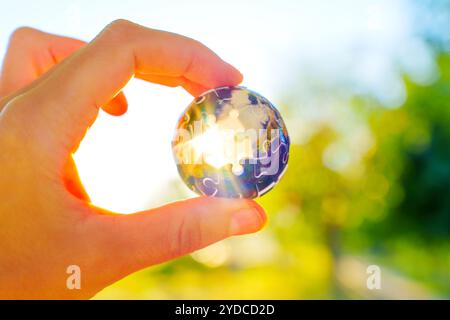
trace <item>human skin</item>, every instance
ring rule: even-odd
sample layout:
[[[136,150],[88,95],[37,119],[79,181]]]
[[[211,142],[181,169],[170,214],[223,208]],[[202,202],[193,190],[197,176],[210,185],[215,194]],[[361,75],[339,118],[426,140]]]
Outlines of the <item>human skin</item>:
[[[255,232],[262,228],[266,220],[264,210],[252,200],[238,199],[234,200],[203,197],[180,201],[131,215],[121,215],[95,206],[91,202],[79,179],[72,157],[87,130],[94,122],[100,108],[113,115],[120,115],[127,111],[127,101],[121,90],[132,76],[151,82],[174,87],[181,86],[195,96],[208,89],[225,85],[238,85],[243,78],[239,72],[197,41],[175,34],[146,28],[125,20],[118,20],[111,23],[90,43],[49,34],[30,28],[20,28],[13,33],[5,59],[0,80],[0,299],[83,299],[91,297],[104,288],[131,273],[143,268],[170,260],[231,236]],[[81,289],[69,290],[66,285],[67,269],[71,265],[79,265],[81,272]]]

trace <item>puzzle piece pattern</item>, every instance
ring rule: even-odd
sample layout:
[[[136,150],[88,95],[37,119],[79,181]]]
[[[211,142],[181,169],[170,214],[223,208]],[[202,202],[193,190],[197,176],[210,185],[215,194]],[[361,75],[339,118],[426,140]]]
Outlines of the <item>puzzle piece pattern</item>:
[[[238,153],[235,159],[219,167],[214,167],[206,162],[196,163],[186,163],[182,161],[182,156],[189,144],[174,138],[172,145],[178,170],[182,179],[191,190],[202,195],[233,198],[255,198],[263,195],[273,188],[280,180],[287,168],[290,142],[287,130],[279,111],[265,98],[257,93],[246,88],[234,87],[223,87],[210,90],[197,97],[188,107],[178,122],[177,129],[183,129],[195,135],[195,126],[200,121],[204,128],[214,128],[220,132],[228,129],[251,130],[257,133],[257,138],[251,141],[251,152]]]

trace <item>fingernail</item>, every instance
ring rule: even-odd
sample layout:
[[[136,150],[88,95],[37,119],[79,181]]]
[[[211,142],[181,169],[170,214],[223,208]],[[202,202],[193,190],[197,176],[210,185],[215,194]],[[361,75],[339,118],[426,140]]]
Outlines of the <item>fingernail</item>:
[[[230,227],[230,231],[231,235],[236,235],[254,232],[258,231],[263,225],[264,221],[261,215],[256,208],[249,208],[245,209],[242,209],[234,213],[232,217]]]

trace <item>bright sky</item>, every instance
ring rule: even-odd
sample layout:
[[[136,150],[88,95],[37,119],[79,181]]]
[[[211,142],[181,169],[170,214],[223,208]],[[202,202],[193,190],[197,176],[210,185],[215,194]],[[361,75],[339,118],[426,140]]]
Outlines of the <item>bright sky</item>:
[[[281,96],[293,88],[295,77],[303,72],[311,72],[325,78],[349,81],[358,90],[374,94],[388,106],[395,107],[403,102],[405,93],[398,71],[392,64],[401,61],[400,68],[421,83],[431,80],[435,68],[431,52],[415,35],[409,1],[374,0],[312,1],[155,1],[145,0],[111,1],[77,0],[68,2],[51,0],[33,1],[14,0],[3,3],[0,24],[0,55],[3,56],[10,33],[17,27],[26,25],[54,33],[90,40],[109,22],[118,18],[125,18],[149,27],[180,33],[201,41],[239,69],[245,75],[244,85],[262,94],[277,104]],[[102,113],[87,135],[76,156],[81,177],[94,203],[111,210],[129,212],[145,209],[150,201],[162,203],[164,199],[156,195],[171,181],[180,181],[172,156],[170,142],[179,116],[193,98],[180,89],[166,88],[132,79],[125,89],[130,107],[126,115],[116,118]]]

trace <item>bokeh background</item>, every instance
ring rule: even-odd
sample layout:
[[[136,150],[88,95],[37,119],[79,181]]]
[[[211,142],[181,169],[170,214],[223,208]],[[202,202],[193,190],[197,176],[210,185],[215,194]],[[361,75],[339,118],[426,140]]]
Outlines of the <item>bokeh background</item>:
[[[4,54],[10,33],[17,27],[28,26],[89,41],[110,21],[122,17],[153,28],[180,33],[201,41],[243,72],[244,85],[261,93],[278,106],[286,122],[292,141],[289,168],[277,187],[258,201],[267,209],[270,221],[264,230],[254,235],[226,240],[175,261],[152,267],[130,276],[99,293],[96,298],[167,299],[268,298],[272,299],[433,298],[450,298],[450,1],[435,0],[247,1],[52,1],[15,1],[2,2],[0,13],[0,56]],[[193,98],[182,90],[149,84],[133,79],[124,90],[130,105],[129,113],[116,119],[102,112],[75,156],[82,179],[94,203],[114,211],[129,213],[194,195],[181,183],[172,158],[170,143],[178,117]],[[374,264],[381,267],[382,290],[368,290],[366,286],[366,267]]]

